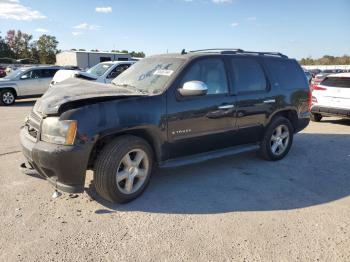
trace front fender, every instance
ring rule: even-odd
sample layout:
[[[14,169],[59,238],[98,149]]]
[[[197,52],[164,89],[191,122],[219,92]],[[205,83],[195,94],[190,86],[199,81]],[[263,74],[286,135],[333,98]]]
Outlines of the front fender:
[[[95,144],[102,140],[107,138],[125,134],[129,134],[139,136],[149,142],[153,147],[157,156],[161,155],[161,148],[167,140],[166,109],[165,96],[157,96],[121,98],[109,101],[101,102],[90,104],[63,112],[59,118],[64,119],[77,120],[78,124],[78,132],[76,138],[76,143],[84,143]]]
[[[20,96],[20,94],[17,84],[8,83],[6,84],[2,84],[1,82],[0,87],[0,91],[6,89],[11,89],[15,91],[16,92],[16,96]]]

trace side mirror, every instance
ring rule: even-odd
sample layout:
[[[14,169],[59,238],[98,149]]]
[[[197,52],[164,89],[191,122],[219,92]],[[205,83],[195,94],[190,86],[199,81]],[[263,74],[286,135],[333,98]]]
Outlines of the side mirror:
[[[26,75],[23,75],[19,78],[23,80],[28,79],[28,75],[24,74]]]
[[[178,93],[179,92],[181,96],[201,96],[206,95],[208,90],[207,86],[204,82],[200,81],[188,81],[183,84],[183,87],[178,89]]]

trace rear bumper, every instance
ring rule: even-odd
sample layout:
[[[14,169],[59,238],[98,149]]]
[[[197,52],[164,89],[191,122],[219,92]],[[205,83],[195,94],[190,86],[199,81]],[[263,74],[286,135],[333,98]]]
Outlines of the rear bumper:
[[[299,118],[297,123],[297,127],[296,128],[295,133],[299,132],[306,128],[309,124],[310,120],[309,116],[308,118]]]
[[[316,113],[320,114],[324,116],[337,116],[341,117],[350,118],[350,109],[333,108],[329,107],[317,106],[313,106],[311,109],[311,113]]]
[[[45,178],[58,189],[70,193],[75,193],[82,192],[84,188],[86,170],[91,148],[89,145],[66,146],[47,143],[42,141],[34,142],[27,137],[25,128],[22,128],[20,132],[20,140],[23,154],[29,163],[38,173],[40,175]]]

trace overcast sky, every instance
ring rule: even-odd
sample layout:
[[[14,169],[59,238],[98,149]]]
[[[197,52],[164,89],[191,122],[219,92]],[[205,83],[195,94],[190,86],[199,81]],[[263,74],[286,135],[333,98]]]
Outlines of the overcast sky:
[[[148,55],[167,52],[178,52],[184,48],[188,50],[206,48],[228,47],[259,51],[278,51],[299,59],[306,56],[319,57],[325,54],[334,55],[350,54],[350,0],[263,0],[123,0],[62,0],[58,1],[50,0],[0,0],[0,31],[3,36],[8,29],[18,29],[34,35],[34,39],[44,33],[55,35],[60,43],[59,48],[63,50],[72,48],[97,49],[101,51],[116,49],[143,51]]]

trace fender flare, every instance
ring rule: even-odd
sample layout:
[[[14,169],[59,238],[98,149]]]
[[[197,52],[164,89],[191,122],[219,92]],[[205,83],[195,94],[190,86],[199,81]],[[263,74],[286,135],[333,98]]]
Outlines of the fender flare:
[[[266,122],[266,126],[270,124],[272,119],[277,115],[281,115],[290,114],[292,115],[287,116],[290,121],[291,121],[293,126],[296,127],[297,123],[298,117],[297,109],[294,107],[285,107],[287,108],[282,108],[274,112],[270,115],[269,116]]]
[[[0,86],[0,92],[5,89],[10,89],[14,91],[15,92],[15,96],[17,97],[19,96],[18,89],[16,85],[14,86],[8,85],[10,86]]]
[[[162,142],[158,139],[159,135],[158,135],[154,132],[153,132],[151,128],[143,127],[139,127],[141,128],[130,128],[118,130],[116,130],[112,132],[101,134],[95,137],[96,141],[95,141],[91,151],[90,154],[89,160],[89,164],[91,164],[94,159],[96,152],[95,150],[98,150],[100,145],[104,143],[104,141],[111,139],[111,140],[117,137],[124,135],[133,135],[141,138],[148,142],[151,147],[153,151],[156,162],[158,162],[162,160]]]

